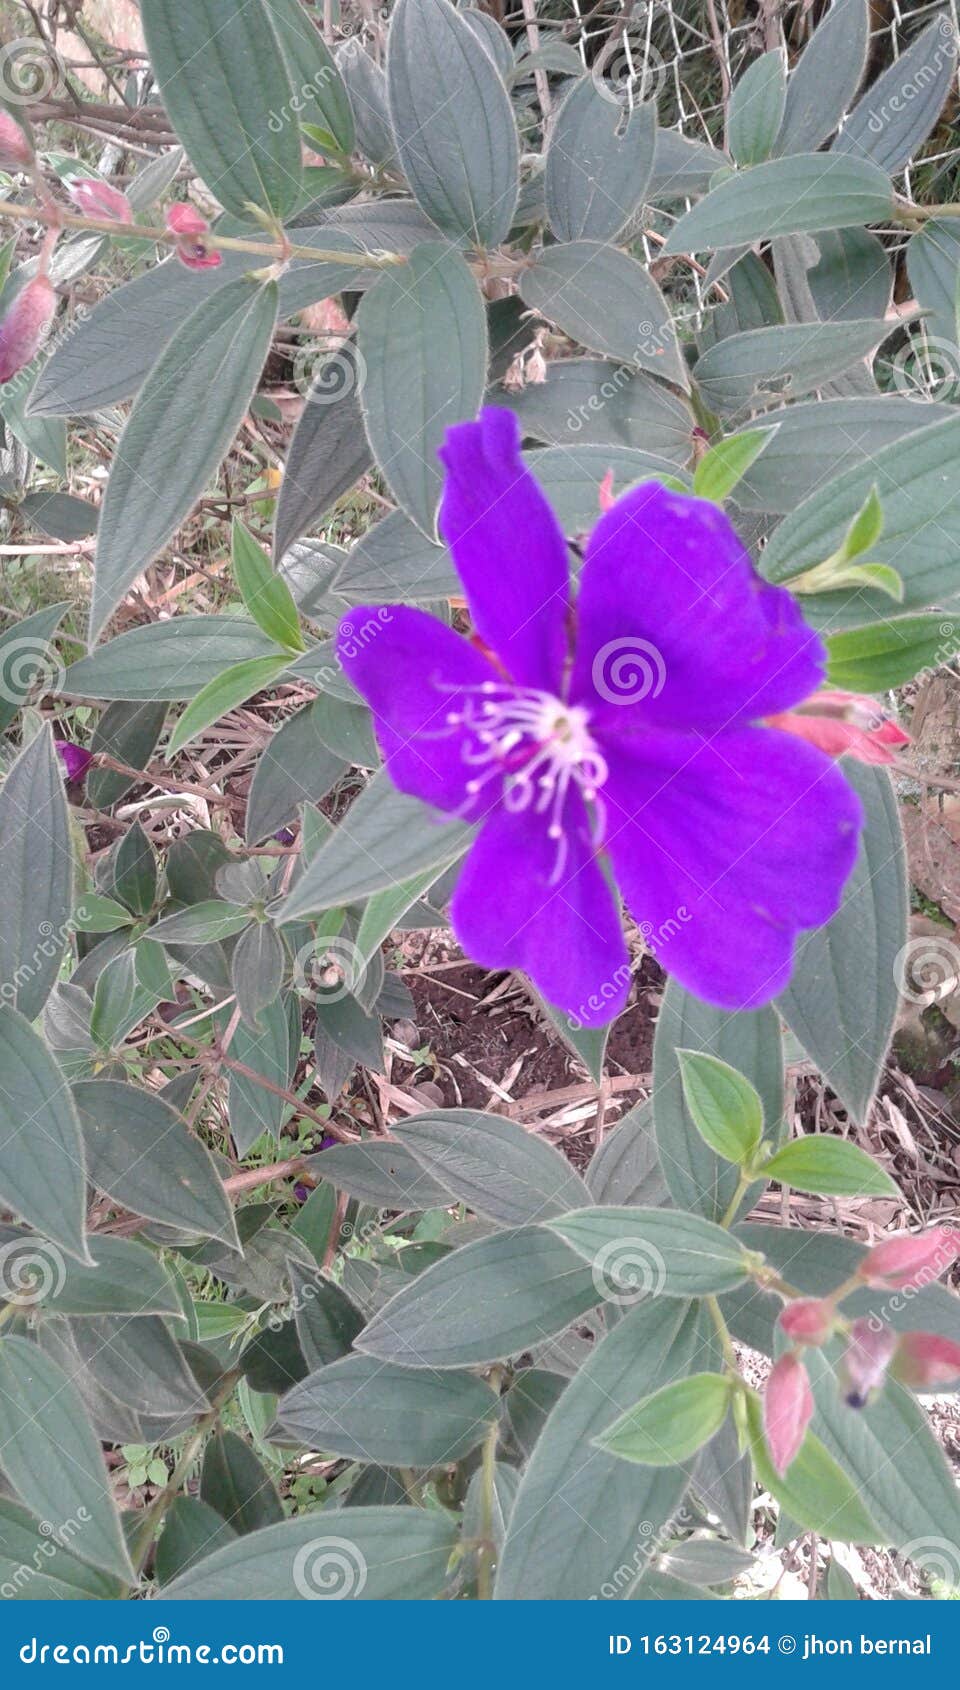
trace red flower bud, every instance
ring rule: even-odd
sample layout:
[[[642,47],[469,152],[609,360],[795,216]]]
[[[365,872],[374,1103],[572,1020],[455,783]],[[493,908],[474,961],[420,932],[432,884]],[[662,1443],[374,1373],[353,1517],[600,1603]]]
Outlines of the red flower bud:
[[[0,168],[17,171],[30,169],[35,155],[28,136],[11,114],[0,107]]]
[[[889,1326],[871,1317],[855,1320],[851,1328],[848,1346],[843,1357],[842,1366],[847,1385],[847,1401],[850,1406],[858,1408],[865,1406],[871,1392],[884,1382],[889,1364],[897,1346],[897,1335]]]
[[[134,221],[132,208],[125,194],[108,184],[95,179],[75,178],[67,183],[67,192],[74,203],[83,214],[92,217],[111,220],[123,224],[130,224]]]
[[[890,1371],[898,1381],[914,1389],[922,1389],[953,1382],[960,1374],[960,1345],[936,1334],[912,1332],[901,1335]]]
[[[814,1401],[805,1367],[794,1351],[787,1351],[773,1366],[766,1385],[763,1406],[764,1435],[773,1466],[779,1475],[783,1476],[799,1452],[814,1411]]]
[[[6,383],[33,359],[45,338],[56,308],[56,293],[48,278],[41,275],[35,277],[22,288],[0,325],[0,384]]]
[[[900,1235],[876,1246],[865,1255],[858,1269],[859,1277],[873,1288],[887,1289],[916,1288],[939,1278],[960,1253],[960,1229],[937,1227],[924,1233]]]
[[[818,1346],[826,1342],[833,1330],[835,1322],[835,1308],[827,1299],[795,1299],[786,1305],[779,1316],[780,1327],[794,1342]]]
[[[168,208],[166,214],[166,225],[169,231],[178,237],[176,248],[178,257],[189,268],[200,269],[220,266],[223,259],[218,251],[211,249],[204,237],[209,233],[209,224],[194,207],[185,202],[178,202]]]

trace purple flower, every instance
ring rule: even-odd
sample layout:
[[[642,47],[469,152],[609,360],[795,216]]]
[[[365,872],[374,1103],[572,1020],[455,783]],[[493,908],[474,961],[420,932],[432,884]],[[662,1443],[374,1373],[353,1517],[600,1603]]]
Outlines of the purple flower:
[[[78,782],[84,778],[92,761],[92,753],[74,742],[67,740],[56,740],[54,743],[64,767],[67,782]]]
[[[339,640],[342,666],[371,706],[389,774],[398,788],[480,825],[452,900],[452,921],[464,950],[484,967],[523,969],[548,1001],[587,1025],[606,1024],[625,1004],[631,972],[612,875],[647,941],[677,978],[700,997],[729,1009],[750,1009],[771,1000],[789,980],[796,936],[833,916],[856,855],[862,808],[836,766],[817,748],[762,721],[807,697],[824,677],[824,649],[787,591],[762,583],[726,516],[715,506],[646,481],[611,505],[592,532],[572,609],[567,547],[556,517],[519,455],[519,428],[511,412],[493,408],[450,430],[441,454],[447,473],[440,525],[461,577],[481,649],[417,608],[355,607]]]

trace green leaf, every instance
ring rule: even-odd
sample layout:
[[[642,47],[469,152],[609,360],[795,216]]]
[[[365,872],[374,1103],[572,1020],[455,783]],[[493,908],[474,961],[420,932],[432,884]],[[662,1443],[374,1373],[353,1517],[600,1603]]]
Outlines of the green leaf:
[[[639,1401],[614,1421],[601,1436],[593,1440],[594,1446],[625,1460],[656,1467],[673,1467],[696,1453],[721,1427],[729,1411],[733,1383],[731,1377],[702,1371],[671,1383]]]
[[[439,870],[453,862],[466,850],[473,830],[394,788],[385,773],[375,775],[340,822],[328,842],[314,856],[294,888],[274,916],[281,924],[289,923],[360,899],[406,880],[429,867]]]
[[[291,822],[302,803],[317,803],[346,771],[346,762],[325,746],[319,734],[313,704],[308,704],[281,725],[259,756],[248,795],[244,833],[248,845],[258,844]]]
[[[879,1529],[862,1503],[857,1487],[838,1465],[815,1434],[808,1432],[798,1453],[785,1476],[777,1475],[767,1452],[762,1427],[762,1408],[758,1397],[750,1392],[747,1396],[747,1422],[753,1459],[758,1479],[787,1513],[801,1525],[833,1541],[872,1544],[888,1542],[886,1534]]]
[[[734,1015],[702,1002],[670,979],[659,1011],[654,1046],[654,1116],[661,1169],[674,1202],[681,1208],[693,1210],[716,1222],[723,1219],[737,1187],[737,1173],[707,1146],[692,1117],[682,1085],[678,1050],[702,1050],[729,1064],[748,1079],[760,1095],[769,1135],[776,1141],[780,1138],[783,1107],[783,1058],[778,1016],[771,1008]]]
[[[474,1212],[507,1226],[535,1223],[585,1205],[590,1200],[587,1188],[566,1159],[541,1138],[508,1119],[471,1110],[455,1109],[420,1115],[397,1124],[390,1130],[414,1155],[423,1168],[445,1188],[451,1198],[464,1203]]]
[[[707,1053],[679,1049],[676,1054],[679,1060],[685,1102],[695,1125],[706,1143],[722,1158],[737,1165],[748,1163],[759,1147],[764,1125],[762,1101],[754,1085],[730,1065]]]
[[[297,203],[301,179],[301,141],[292,102],[292,89],[276,34],[271,26],[272,1],[246,0],[241,8],[215,0],[192,0],[188,8],[174,0],[142,0],[141,16],[151,63],[171,121],[193,164],[222,204],[242,218],[252,205],[282,218]]]
[[[159,1317],[146,1316],[132,1320],[126,1316],[106,1315],[72,1323],[71,1334],[81,1359],[103,1390],[139,1415],[180,1418],[187,1417],[191,1423],[209,1410],[210,1405],[185,1361],[184,1353]]]
[[[37,1345],[17,1336],[0,1338],[0,1438],[5,1476],[34,1515],[56,1527],[77,1517],[83,1524],[70,1543],[79,1558],[118,1576],[126,1584],[133,1582],[133,1572],[114,1505],[99,1442],[95,1436],[78,1393],[70,1379]]]
[[[421,1211],[449,1205],[449,1194],[446,1187],[431,1175],[402,1143],[383,1140],[368,1140],[358,1144],[332,1146],[322,1152],[314,1167],[332,1184],[363,1202],[404,1212]]]
[[[369,468],[373,458],[363,428],[359,389],[365,373],[353,343],[348,341],[312,371],[312,380],[302,411],[288,447],[275,518],[274,557],[278,565],[295,541],[311,530],[344,493],[350,490]]]
[[[177,1112],[158,1095],[115,1080],[90,1079],[76,1083],[73,1092],[86,1147],[91,1184],[136,1214],[200,1236],[218,1238],[230,1248],[239,1249],[232,1210],[208,1150],[189,1130]]]
[[[348,1354],[364,1323],[363,1315],[339,1284],[320,1273],[312,1272],[291,1259],[289,1265],[296,1329],[305,1361],[310,1370],[322,1368]]]
[[[436,455],[450,425],[475,416],[483,397],[487,365],[486,319],[479,287],[460,254],[446,243],[432,242],[417,248],[402,271],[387,271],[363,297],[357,315],[357,356],[365,373],[360,395],[367,435],[376,458],[398,502],[431,540],[436,537],[436,514],[442,488],[442,468]],[[446,0],[399,0],[403,4],[448,6]]]
[[[265,554],[238,518],[232,527],[232,555],[235,578],[246,608],[266,636],[290,652],[301,652],[306,649],[300,628],[299,613],[288,586],[280,576],[275,575]]]
[[[955,29],[945,13],[931,21],[926,28],[875,81],[852,112],[833,145],[833,152],[872,159],[890,175],[898,175],[936,124],[955,76],[957,48]]]
[[[800,937],[791,984],[777,1002],[788,1024],[857,1123],[864,1121],[877,1085],[896,1016],[898,1001],[898,959],[907,939],[908,912],[903,842],[895,794],[886,772],[847,761],[843,771],[864,805],[865,822],[858,859],[847,885],[839,911],[830,923]]]
[[[697,465],[694,474],[693,489],[695,496],[710,500],[721,505],[770,442],[773,430],[755,429],[727,437],[709,448]]]
[[[900,1196],[898,1187],[882,1167],[856,1144],[824,1133],[803,1136],[786,1144],[763,1164],[763,1175],[793,1189],[821,1195],[856,1196]]]
[[[576,1210],[546,1224],[550,1230],[560,1235],[592,1268],[596,1297],[624,1304],[656,1296],[685,1297],[721,1293],[732,1289],[747,1277],[750,1265],[740,1244],[728,1232],[697,1215],[670,1209],[646,1209],[639,1207],[592,1207]]]
[[[90,632],[94,641],[117,604],[183,521],[217,469],[247,409],[270,345],[277,314],[277,284],[257,284],[243,277],[207,297],[181,327],[152,370],[134,406],[119,443],[101,511]]]
[[[550,226],[559,241],[584,239],[613,240],[643,201],[653,168],[657,129],[656,107],[654,102],[638,105],[626,113],[594,74],[588,74],[573,85],[553,119],[545,166],[545,197]]]
[[[782,399],[801,395],[864,359],[892,332],[886,321],[860,320],[837,323],[795,323],[756,329],[728,336],[707,349],[696,365],[696,379],[709,405],[724,414],[773,404]]]
[[[863,229],[851,229],[819,232],[815,239],[820,259],[805,272],[817,315],[824,321],[886,316],[890,303],[893,280],[893,272],[887,251],[877,236]]]
[[[511,408],[520,420],[524,434],[549,445],[569,447],[574,438],[577,444],[611,445],[636,447],[678,466],[686,464],[690,456],[694,419],[685,401],[647,374],[632,373],[613,361],[586,357],[557,359],[548,364],[544,382],[529,383],[516,394],[494,389],[489,401]]]
[[[91,1260],[85,1239],[86,1175],[83,1144],[78,1118],[62,1074],[45,1044],[20,1013],[4,1005],[0,1009],[0,1198],[7,1207],[73,1257],[89,1265]]]
[[[687,390],[690,383],[667,302],[646,269],[619,248],[593,241],[581,240],[544,249],[529,268],[520,273],[520,291],[525,304],[553,322],[580,345],[636,367],[648,369]]]
[[[313,1373],[286,1393],[278,1405],[278,1417],[283,1430],[310,1448],[384,1465],[426,1468],[462,1459],[483,1441],[496,1414],[498,1400],[487,1384],[467,1373],[426,1371],[390,1365],[367,1356],[349,1355]]]
[[[74,1556],[68,1548],[70,1537],[62,1528],[55,1555],[51,1555],[49,1535],[30,1512],[9,1499],[0,1499],[0,1583],[8,1600],[74,1601],[119,1599],[122,1593],[122,1584],[110,1575],[88,1566]]]
[[[314,1512],[253,1532],[211,1555],[166,1586],[163,1595],[173,1600],[221,1600],[248,1601],[254,1588],[259,1600],[321,1599],[386,1600],[427,1600],[439,1596],[446,1582],[448,1563],[457,1541],[457,1521],[443,1510],[431,1511],[400,1507],[326,1508],[321,1516]]]
[[[862,693],[880,693],[902,685],[922,671],[938,669],[955,655],[960,643],[960,619],[954,621],[941,613],[877,622],[868,627],[827,636],[827,684],[832,688]]]
[[[893,211],[893,191],[887,176],[869,161],[830,154],[803,154],[775,159],[732,176],[711,191],[675,224],[662,251],[668,255],[731,247],[798,232],[827,230],[888,221]]]
[[[566,1328],[600,1300],[601,1293],[573,1250],[545,1229],[521,1226],[465,1246],[440,1259],[389,1300],[358,1338],[356,1347],[369,1356],[418,1368],[453,1368],[500,1360],[521,1352]]]
[[[866,60],[870,23],[866,0],[838,0],[814,31],[789,79],[784,117],[777,143],[777,151],[782,154],[811,153],[837,128],[859,86]]]
[[[246,1534],[279,1522],[284,1518],[283,1508],[270,1476],[249,1445],[235,1431],[220,1429],[205,1447],[200,1483],[200,1499],[214,1509],[237,1533]]]
[[[276,648],[249,619],[213,614],[174,618],[133,628],[109,641],[68,668],[62,688],[74,698],[147,703],[188,701],[226,668],[242,661],[274,655]]]
[[[613,1131],[607,1134],[592,1157],[585,1176],[594,1203],[600,1205],[657,1207],[666,1200],[666,1188],[659,1164],[653,1126],[653,1110],[646,1099],[629,1111]]]
[[[161,1586],[166,1586],[180,1574],[184,1574],[206,1557],[234,1541],[238,1534],[208,1505],[191,1495],[177,1495],[167,1512],[154,1557],[156,1575]]]
[[[590,1446],[616,1413],[673,1378],[689,1373],[703,1337],[698,1311],[680,1302],[660,1300],[630,1309],[596,1347],[553,1406],[522,1477],[497,1574],[495,1593],[500,1600],[580,1600],[594,1598],[628,1599],[689,1483],[684,1469],[636,1468]]]
[[[259,1028],[260,1012],[278,997],[284,972],[285,954],[283,943],[274,927],[266,922],[253,922],[240,936],[231,958],[231,978],[239,1009],[248,1027]]]
[[[150,929],[151,938],[159,944],[207,944],[219,942],[241,931],[252,919],[250,909],[219,899],[213,898],[203,900],[163,918]]]
[[[299,1048],[299,1030],[295,1050],[292,1050],[290,1007],[279,997],[264,1009],[261,1016],[262,1029],[256,1031],[242,1023],[237,1028],[230,1048],[234,1058],[276,1086],[288,1087]],[[258,1084],[256,1079],[240,1072],[231,1072],[228,1097],[230,1127],[238,1155],[245,1156],[258,1138],[266,1132],[277,1138],[290,1107],[281,1096]]]
[[[112,889],[134,915],[147,915],[153,907],[157,888],[157,865],[152,845],[139,823],[135,821],[121,839],[112,860]]]
[[[742,167],[757,164],[769,158],[780,130],[786,98],[786,80],[782,49],[776,48],[765,53],[751,63],[735,85],[730,102],[727,121],[728,145],[735,162]]]
[[[168,742],[166,757],[168,761],[187,744],[209,727],[257,693],[268,688],[288,667],[289,659],[283,653],[272,657],[250,659],[235,665],[207,684],[195,697],[181,716]]]
[[[38,685],[48,689],[54,687],[60,679],[62,669],[51,641],[68,607],[65,601],[37,611],[32,615],[11,624],[0,636],[0,733],[5,732],[34,687]]]
[[[417,201],[436,226],[455,236],[465,236],[481,247],[497,247],[505,238],[512,224],[519,186],[519,149],[516,126],[509,97],[491,56],[448,0],[398,0],[391,16],[387,63],[387,81],[390,116],[400,162]]]
[[[30,1022],[39,1015],[58,977],[70,927],[72,904],[73,861],[68,814],[60,765],[48,724],[20,752],[6,774],[0,794],[0,881],[5,889],[0,910],[0,978],[3,1004],[18,1008]]]
[[[79,932],[102,934],[114,932],[120,927],[131,925],[135,919],[128,909],[112,898],[87,892],[74,912],[73,921]]]
[[[918,304],[925,313],[924,329],[934,339],[956,344],[958,338],[956,298],[960,261],[960,229],[951,218],[931,218],[911,237],[906,250],[907,271],[911,288]],[[955,389],[956,370],[944,370],[937,386],[946,388],[944,397],[950,398]],[[921,346],[918,363],[923,372],[923,350]]]
[[[340,152],[352,153],[355,138],[353,113],[349,97],[335,60],[318,29],[306,14],[299,0],[266,0],[266,11],[278,41],[293,91],[293,97],[283,117],[293,123],[309,124],[325,131]]]
[[[46,1312],[77,1318],[114,1314],[138,1317],[154,1314],[180,1319],[181,1311],[178,1295],[169,1275],[154,1255],[140,1244],[127,1239],[106,1236],[91,1239],[90,1249],[94,1264],[90,1268],[70,1260],[62,1264],[62,1280],[53,1277],[48,1296],[36,1298]],[[24,1255],[14,1258],[17,1268],[32,1251],[25,1235]],[[38,1291],[44,1286],[43,1255],[37,1254],[41,1271],[37,1284]],[[9,1282],[11,1262],[4,1257],[5,1277]],[[38,1242],[34,1239],[32,1249],[36,1250]]]

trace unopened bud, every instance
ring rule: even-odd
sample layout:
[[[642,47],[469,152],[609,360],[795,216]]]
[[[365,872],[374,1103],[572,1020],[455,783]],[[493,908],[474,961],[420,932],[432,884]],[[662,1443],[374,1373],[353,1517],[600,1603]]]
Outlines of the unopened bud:
[[[936,1334],[912,1332],[900,1335],[890,1372],[901,1383],[913,1389],[923,1389],[950,1383],[960,1376],[960,1344]]]
[[[767,1381],[763,1404],[764,1436],[773,1466],[779,1475],[783,1476],[799,1452],[814,1411],[814,1401],[806,1369],[795,1352],[787,1351],[774,1365]]]
[[[27,170],[32,166],[34,159],[34,152],[28,136],[17,121],[6,111],[0,108],[0,169],[18,171]]]
[[[209,232],[209,224],[194,207],[185,202],[178,202],[168,208],[166,215],[166,226],[177,238],[176,250],[179,258],[188,268],[201,269],[220,266],[222,260],[221,254],[210,247],[206,239]]]
[[[0,384],[4,384],[30,363],[43,343],[53,318],[57,302],[54,288],[46,276],[36,276],[23,287],[0,324]]]
[[[858,1276],[873,1288],[886,1289],[916,1288],[940,1277],[960,1253],[960,1229],[938,1227],[923,1233],[902,1235],[881,1243],[866,1253],[858,1269]]]
[[[850,1329],[849,1342],[842,1361],[842,1369],[846,1384],[846,1401],[850,1407],[864,1408],[872,1391],[882,1385],[897,1345],[897,1335],[888,1325],[869,1318],[862,1318],[855,1321]]]
[[[131,224],[133,220],[133,210],[125,194],[107,183],[91,178],[75,178],[67,183],[67,191],[72,201],[85,216],[111,220],[123,224]]]
[[[836,1317],[834,1305],[826,1299],[796,1299],[785,1306],[779,1317],[779,1324],[784,1333],[796,1343],[820,1346],[828,1340],[834,1328]]]

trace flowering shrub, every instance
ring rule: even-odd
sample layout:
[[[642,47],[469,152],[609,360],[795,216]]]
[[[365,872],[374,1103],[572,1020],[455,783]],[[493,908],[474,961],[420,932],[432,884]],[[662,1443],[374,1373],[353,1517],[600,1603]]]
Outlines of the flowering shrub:
[[[505,18],[445,0],[398,0],[373,24],[344,15],[329,41],[302,0],[141,0],[143,47],[93,95],[53,36],[0,50],[0,164],[7,175],[0,362],[6,516],[36,569],[28,612],[0,632],[0,1212],[0,1584],[13,1597],[320,1598],[691,1599],[733,1587],[765,1534],[875,1547],[960,1583],[960,1498],[919,1396],[960,1383],[960,1310],[943,1281],[960,1250],[948,1218],[926,1226],[858,1136],[874,1105],[909,955],[904,854],[891,773],[908,746],[890,691],[953,656],[944,619],[960,595],[958,207],[919,190],[917,168],[956,79],[950,19],[934,14],[866,86],[867,0],[764,13],[706,139],[675,111],[652,17],[559,6]],[[520,976],[538,1021],[597,1088],[597,1148],[579,1168],[507,1110],[434,1106],[390,1078],[397,1055],[416,1065],[416,1006],[400,971],[411,932],[444,930],[476,966]],[[605,1138],[608,1039],[647,952],[665,971],[650,1085]],[[749,1220],[769,1185],[843,1201],[847,1234]],[[811,1133],[792,1084],[801,1068],[831,1087],[850,1130]],[[48,601],[41,564],[66,557],[84,604]],[[61,491],[71,449],[93,462],[89,500]]]

